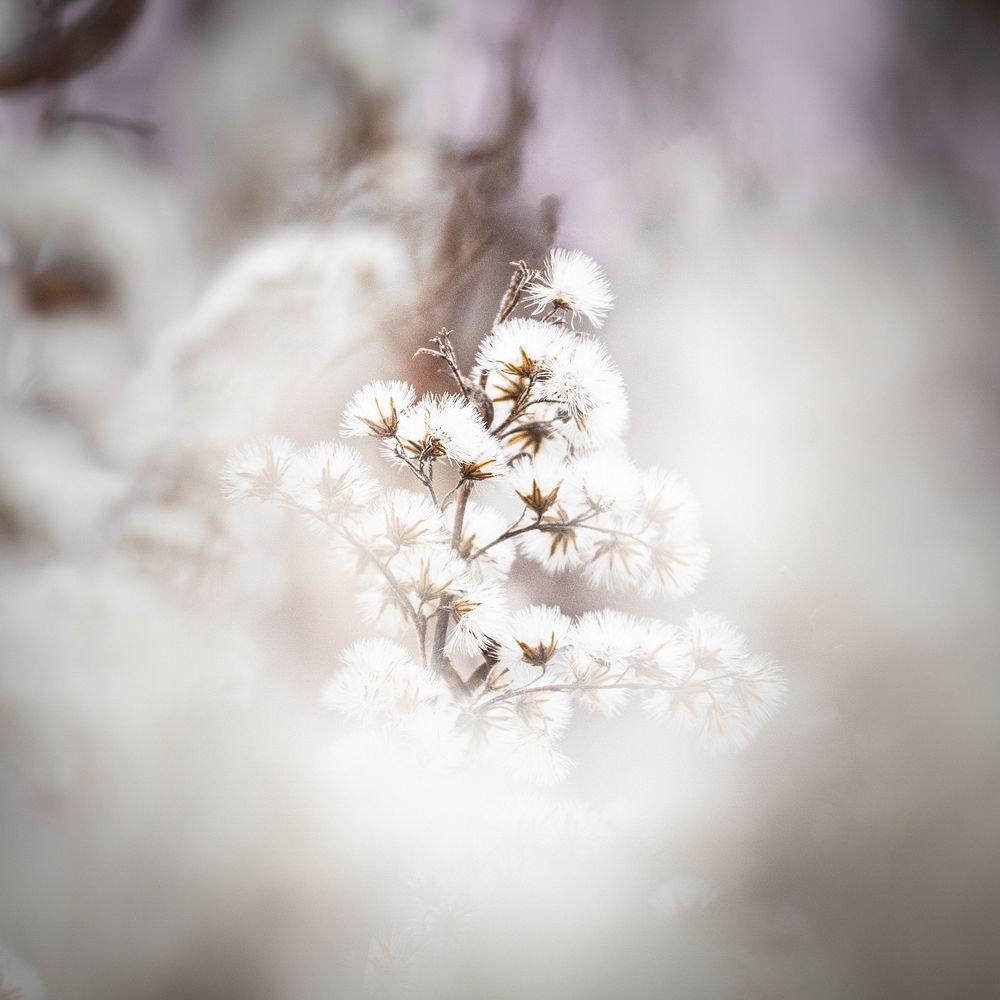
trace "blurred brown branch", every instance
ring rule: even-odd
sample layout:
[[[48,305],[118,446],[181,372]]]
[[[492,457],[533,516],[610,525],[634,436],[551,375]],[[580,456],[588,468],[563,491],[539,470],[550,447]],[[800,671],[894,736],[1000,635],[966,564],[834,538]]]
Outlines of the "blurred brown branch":
[[[136,21],[144,6],[144,0],[98,0],[76,20],[63,25],[58,24],[59,5],[45,9],[40,27],[0,57],[0,90],[11,90],[63,81],[88,69],[105,58],[122,40]]]

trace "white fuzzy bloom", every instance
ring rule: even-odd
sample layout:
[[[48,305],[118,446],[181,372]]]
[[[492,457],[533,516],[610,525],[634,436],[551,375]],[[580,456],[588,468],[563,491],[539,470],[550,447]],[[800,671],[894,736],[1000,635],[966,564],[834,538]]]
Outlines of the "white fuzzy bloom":
[[[688,661],[685,635],[678,627],[653,618],[637,619],[635,672],[644,677],[660,678],[664,677],[675,678],[683,677],[688,672]]]
[[[641,591],[644,597],[664,596],[678,598],[691,594],[704,577],[709,559],[709,548],[701,542],[676,541],[667,530],[656,538],[648,552],[648,570]]]
[[[545,785],[551,784],[565,777],[572,767],[572,761],[558,750],[556,745],[568,728],[573,712],[572,696],[563,692],[545,691],[529,692],[510,701],[501,740],[505,745],[505,763],[514,775],[530,782]]]
[[[640,503],[642,495],[642,475],[638,468],[621,453],[602,451],[585,455],[575,459],[570,468],[570,482],[565,498],[583,510],[595,513],[605,513],[626,514],[636,509]]]
[[[643,481],[643,512],[651,522],[669,530],[672,537],[678,540],[693,541],[698,537],[700,512],[698,500],[686,481],[676,472],[666,472],[656,466],[646,471]]]
[[[582,566],[585,552],[590,552],[591,546],[580,527],[568,526],[576,514],[558,501],[541,519],[539,528],[526,532],[520,536],[520,553],[549,572],[557,574]]]
[[[230,456],[221,475],[227,497],[276,499],[309,514],[311,522],[337,523],[332,544],[357,557],[358,602],[363,618],[411,640],[428,658],[431,637],[445,636],[444,652],[459,677],[476,687],[472,696],[457,698],[438,674],[418,665],[405,647],[383,638],[353,644],[322,694],[325,705],[380,728],[361,735],[379,745],[389,734],[422,769],[425,758],[449,767],[471,749],[488,753],[500,772],[547,784],[564,776],[573,763],[557,748],[577,705],[614,716],[635,696],[649,713],[669,720],[710,748],[740,749],[754,737],[784,696],[785,680],[770,658],[750,655],[745,638],[720,616],[694,613],[682,628],[608,609],[581,614],[574,623],[557,607],[535,604],[511,613],[504,585],[519,552],[551,573],[580,568],[588,583],[613,589],[625,586],[648,597],[688,595],[704,575],[709,551],[700,539],[698,503],[681,476],[655,468],[642,472],[627,458],[623,439],[630,412],[621,373],[597,338],[572,332],[579,316],[600,327],[614,301],[601,267],[583,252],[555,249],[525,290],[525,303],[544,319],[513,318],[496,325],[479,346],[467,392],[423,395],[403,380],[373,381],[358,390],[344,409],[340,430],[348,437],[375,437],[386,460],[410,471],[426,490],[382,492],[355,449],[324,441],[299,454],[285,438],[256,441]],[[476,481],[505,477],[494,489],[501,510],[470,500],[467,491]],[[454,506],[446,506],[459,489],[464,511],[460,535],[452,545]],[[444,336],[436,353],[458,365]]]
[[[522,663],[534,668],[533,676],[537,676],[564,658],[572,632],[572,621],[557,608],[544,605],[533,605],[516,612],[512,615],[508,631],[500,645],[499,656],[502,665],[509,667]]]
[[[422,708],[431,706],[445,693],[443,683],[439,677],[418,666],[402,646],[384,639],[367,639],[354,644],[341,655],[343,666],[331,679],[322,692],[322,702],[325,707],[336,709],[348,717],[370,724],[389,723]]]
[[[766,722],[771,719],[785,699],[787,684],[781,668],[769,657],[758,655],[742,660],[730,680],[731,685],[726,693],[726,701],[721,710],[710,713],[706,735],[722,749],[734,751],[742,749],[752,741]]]
[[[649,548],[625,531],[603,532],[596,526],[589,528],[583,527],[580,532],[583,540],[580,550],[586,579],[592,586],[605,588],[612,591],[643,589],[648,583],[651,562]]]
[[[646,710],[694,733],[702,745],[711,750],[739,750],[748,744],[782,701],[785,691],[785,681],[779,668],[769,658],[749,655],[745,638],[721,616],[696,612],[691,615],[676,645],[662,661],[661,675],[666,683],[665,690],[654,692],[645,699]]]
[[[588,255],[582,251],[557,248],[551,251],[539,276],[527,286],[525,295],[527,304],[533,306],[536,314],[556,309],[569,312],[571,320],[582,315],[599,329],[614,303],[614,297],[603,269]]]
[[[282,437],[274,437],[250,442],[229,455],[220,474],[224,495],[230,500],[238,500],[253,497],[263,500],[275,498],[282,490],[295,453],[295,447],[290,441]]]
[[[610,715],[617,714],[631,697],[629,690],[612,686],[633,676],[635,666],[645,653],[644,643],[646,633],[641,623],[628,614],[610,609],[586,613],[578,618],[573,629],[572,648],[567,667],[568,681],[580,685],[579,696],[588,708]]]
[[[575,338],[569,348],[546,360],[542,390],[546,397],[555,400],[567,414],[567,420],[561,432],[575,447],[592,448],[612,443],[624,433],[628,422],[628,403],[621,374],[610,358],[603,344],[594,338]]]
[[[546,513],[561,499],[565,500],[563,485],[571,476],[566,462],[543,453],[530,458],[523,458],[512,465],[508,483],[512,487],[520,502],[526,506],[531,514],[538,515]]]
[[[499,443],[487,430],[477,409],[460,396],[453,394],[434,395],[427,394],[411,407],[400,414],[395,438],[385,440],[386,457],[404,463],[397,451],[411,461],[421,462],[427,459],[445,459],[464,470],[473,470],[472,478],[486,478],[502,475],[505,469]]]
[[[362,619],[367,624],[376,625],[382,630],[396,636],[403,636],[412,629],[411,618],[413,607],[408,598],[401,599],[382,575],[375,577],[372,586],[358,592],[355,600]]]
[[[508,772],[517,779],[540,785],[549,785],[565,777],[573,767],[573,761],[557,749],[557,743],[568,727],[573,713],[573,697],[563,691],[529,691],[522,695],[467,714],[463,727],[472,747],[493,759],[500,770]],[[505,803],[505,819],[510,819]]]
[[[413,404],[415,392],[411,384],[398,380],[370,382],[356,392],[344,410],[341,425],[341,433],[346,436],[371,436],[381,438],[392,437],[396,430],[399,414]]]
[[[468,568],[464,561],[446,544],[419,545],[403,550],[391,563],[391,572],[401,588],[412,597],[416,605],[436,603],[446,596],[463,592],[468,586]]]
[[[440,511],[427,495],[407,490],[391,490],[384,494],[365,517],[360,535],[372,551],[382,555],[392,555],[399,549],[413,546],[447,541],[450,536],[449,526]]]
[[[481,342],[476,355],[476,365],[480,370],[493,374],[519,375],[528,376],[539,371],[545,362],[566,350],[572,342],[572,336],[556,326],[536,320],[521,318],[512,318],[495,326],[490,334]]]
[[[288,470],[286,488],[291,497],[309,511],[323,519],[353,515],[363,511],[379,492],[379,486],[371,478],[367,467],[355,449],[331,442],[319,442],[306,451],[295,455]]]
[[[452,622],[445,649],[447,655],[463,654],[468,655],[484,650],[497,648],[500,638],[508,631],[510,615],[504,592],[498,585],[488,583],[472,587],[455,597],[451,607]]]
[[[624,456],[611,452],[597,452],[574,459],[568,483],[561,492],[573,512],[588,516],[575,532],[577,551],[590,584],[611,589],[629,588],[650,596],[679,597],[691,593],[704,575],[709,551],[697,538],[697,507],[689,487],[678,477],[655,469],[643,475]],[[532,550],[525,544],[526,554]]]
[[[530,691],[510,701],[511,712],[526,731],[538,737],[551,741],[561,738],[567,730],[573,714],[573,699],[568,693],[557,691]]]
[[[689,617],[685,625],[685,635],[688,645],[688,654],[693,664],[703,670],[718,670],[725,669],[734,662],[746,656],[748,651],[747,640],[732,624],[721,615],[694,611]]]

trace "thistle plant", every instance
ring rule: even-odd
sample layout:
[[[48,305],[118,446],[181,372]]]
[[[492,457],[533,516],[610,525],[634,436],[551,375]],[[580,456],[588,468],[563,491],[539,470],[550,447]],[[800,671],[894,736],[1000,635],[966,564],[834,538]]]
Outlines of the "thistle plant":
[[[709,747],[739,749],[751,740],[781,700],[785,681],[770,658],[750,654],[745,638],[719,615],[694,612],[681,626],[613,609],[586,612],[573,620],[556,607],[515,599],[510,570],[523,559],[552,574],[579,573],[594,589],[672,600],[690,595],[705,573],[708,551],[700,538],[696,498],[680,475],[657,468],[642,470],[627,459],[623,442],[629,411],[623,379],[602,342],[585,327],[600,328],[614,302],[602,269],[584,252],[554,249],[538,271],[518,261],[492,327],[466,371],[444,329],[416,354],[443,362],[449,390],[420,396],[405,380],[372,381],[356,392],[343,413],[342,436],[369,439],[386,462],[400,470],[411,488],[388,488],[377,481],[358,449],[327,441],[300,450],[282,437],[254,442],[230,456],[221,474],[229,499],[255,498],[284,505],[331,538],[337,560],[355,560],[361,585],[357,600],[366,620],[392,637],[360,639],[348,648],[322,696],[325,704],[364,725],[421,739],[432,733],[435,747],[459,760],[480,751],[494,755],[511,769],[551,781],[572,765],[557,747],[577,707],[615,716],[633,699],[644,711],[688,730]]]

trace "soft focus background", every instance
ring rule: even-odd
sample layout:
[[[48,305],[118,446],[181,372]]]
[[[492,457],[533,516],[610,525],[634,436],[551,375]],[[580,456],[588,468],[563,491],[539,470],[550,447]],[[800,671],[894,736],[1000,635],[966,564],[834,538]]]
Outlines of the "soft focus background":
[[[377,996],[639,998],[984,998],[1000,996],[1000,649],[997,412],[1000,405],[1000,5],[992,0],[690,0],[340,3],[231,0],[5,0],[0,8],[0,589],[0,998],[199,1000]],[[216,478],[227,451],[261,432],[308,441],[333,436],[344,401],[365,380],[393,375],[443,387],[432,365],[410,355],[445,324],[467,359],[487,329],[515,258],[537,263],[551,241],[590,252],[607,268],[620,304],[603,333],[631,391],[634,457],[680,469],[701,497],[713,563],[692,603],[632,608],[679,621],[688,605],[724,613],[786,666],[790,696],[780,715],[740,757],[708,757],[638,716],[578,721],[568,741],[579,766],[564,784],[515,796],[429,777],[416,784],[369,760],[364,784],[329,755],[336,721],[319,710],[318,691],[358,628],[349,574],[333,566],[325,547],[280,511],[223,507]],[[521,580],[573,612],[606,602],[566,581]]]

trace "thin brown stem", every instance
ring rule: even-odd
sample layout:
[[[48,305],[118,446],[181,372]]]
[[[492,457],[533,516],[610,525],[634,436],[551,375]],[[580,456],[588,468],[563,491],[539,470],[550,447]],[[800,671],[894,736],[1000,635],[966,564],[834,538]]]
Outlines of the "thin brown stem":
[[[441,504],[438,500],[431,477],[424,471],[422,459],[419,467],[412,462],[405,453],[404,447],[397,437],[394,437],[396,444],[395,454],[407,467],[428,491],[435,506],[440,508]]]
[[[469,556],[468,561],[473,561],[493,547],[512,538],[533,530],[550,531],[586,526],[586,522],[595,517],[596,513],[589,513],[571,521],[557,522],[545,522],[540,518],[531,524],[518,528],[509,528],[501,535],[477,550]],[[519,518],[515,525],[522,519]]]
[[[465,513],[472,486],[472,482],[466,482],[461,485],[456,496],[451,545],[456,552],[460,551],[461,545]],[[451,616],[447,614],[439,614],[435,629],[432,662],[437,672],[443,672],[444,666],[444,650]],[[439,610],[450,611],[453,601],[453,597],[449,596],[442,600]]]
[[[476,710],[484,710],[498,703],[538,692],[555,692],[570,693],[597,690],[638,690],[669,691],[696,688],[703,688],[710,693],[709,686],[713,681],[729,678],[732,674],[719,674],[694,683],[687,681],[673,685],[663,682],[617,681],[605,684],[571,683],[555,683],[543,685],[530,684],[502,692],[476,705]]]
[[[528,267],[523,260],[511,262],[515,269],[501,303],[495,321],[495,325],[504,322],[517,306],[524,288],[534,277],[536,272]]]

